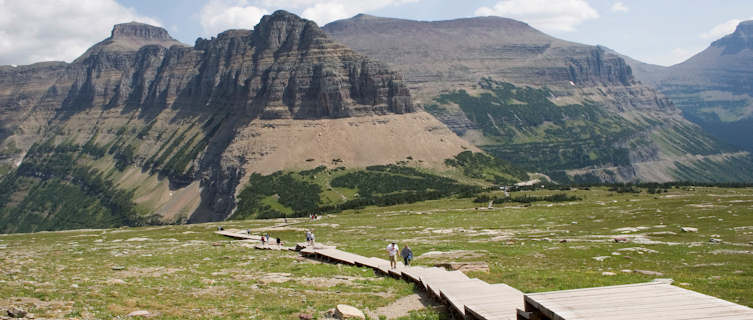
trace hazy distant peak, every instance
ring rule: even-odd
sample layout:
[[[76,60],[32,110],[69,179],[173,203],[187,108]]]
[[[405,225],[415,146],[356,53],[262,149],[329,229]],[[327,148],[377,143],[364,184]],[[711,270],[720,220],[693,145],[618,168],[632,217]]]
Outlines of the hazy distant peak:
[[[351,19],[356,20],[367,20],[374,19],[378,19],[380,18],[372,15],[361,13],[359,13],[351,18]]]
[[[721,53],[725,55],[734,54],[746,49],[753,49],[753,19],[739,23],[734,32],[712,43],[711,46],[722,48],[725,50]]]
[[[156,45],[168,48],[174,45],[184,46],[186,45],[172,38],[164,28],[138,22],[130,22],[128,23],[116,24],[111,31],[111,36],[88,49],[85,53],[73,62],[80,62],[93,55],[103,52],[119,52],[136,51],[145,46],[152,45]]]
[[[138,22],[130,22],[115,25],[112,30],[110,39],[134,38],[144,40],[160,40],[175,41],[164,28]]]

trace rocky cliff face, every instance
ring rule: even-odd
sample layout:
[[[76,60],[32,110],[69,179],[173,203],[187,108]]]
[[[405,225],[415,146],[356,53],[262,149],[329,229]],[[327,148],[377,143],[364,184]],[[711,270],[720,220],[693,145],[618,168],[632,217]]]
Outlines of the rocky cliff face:
[[[484,17],[426,22],[376,17],[362,14],[349,19],[333,22],[323,27],[326,32],[355,50],[376,58],[400,69],[413,88],[426,89],[444,89],[461,84],[474,84],[483,76],[513,83],[535,85],[556,85],[569,86],[570,80],[578,85],[592,86],[598,84],[628,85],[633,81],[630,69],[622,59],[599,48],[572,43],[553,38],[532,28],[523,22],[499,17]]]
[[[690,119],[726,143],[732,144],[753,152],[753,143],[749,138],[753,133],[753,77],[753,21],[746,21],[739,24],[734,32],[714,42],[706,49],[682,63],[666,68],[654,68],[640,75],[640,80],[655,86],[675,103],[685,114]],[[634,60],[632,64],[639,67],[645,65]]]
[[[74,158],[77,165],[104,171],[121,190],[131,190],[140,211],[167,222],[219,220],[228,215],[234,207],[236,189],[251,172],[270,172],[286,168],[305,168],[329,163],[333,159],[352,159],[348,166],[391,163],[410,156],[435,164],[462,151],[465,144],[434,119],[425,115],[400,117],[415,112],[411,97],[399,74],[389,70],[385,65],[358,54],[328,37],[312,22],[283,11],[264,17],[254,30],[229,30],[211,39],[199,39],[192,48],[173,40],[164,29],[138,23],[116,24],[110,38],[95,45],[72,63],[45,63],[16,67],[0,66],[0,155],[4,168],[10,169],[27,164],[38,172],[50,169],[47,163],[30,163],[26,153],[33,152],[35,157],[54,157],[62,153],[78,152],[86,155]],[[334,141],[312,140],[306,150],[280,149],[268,136],[272,130],[295,141],[309,134],[326,135],[328,126],[339,127],[341,122],[362,128],[348,136],[329,135]],[[390,134],[370,146],[381,152],[368,159],[351,157],[351,148],[375,128]],[[411,138],[444,145],[437,154],[420,148],[416,154],[403,154],[405,148],[390,149],[394,145],[408,145]],[[396,135],[404,127],[414,127],[413,137]],[[283,158],[279,155],[295,151],[302,159]],[[325,130],[299,130],[300,126]],[[14,206],[5,199],[5,209]]]
[[[584,45],[553,38],[519,21],[496,17],[485,17],[427,22],[358,15],[352,18],[327,24],[323,29],[335,38],[358,51],[386,62],[403,73],[416,101],[469,141],[492,153],[564,178],[562,170],[572,179],[589,178],[610,181],[663,181],[689,178],[677,174],[687,167],[696,168],[705,157],[727,151],[696,126],[683,118],[680,110],[653,89],[635,81],[631,68],[624,59],[605,48]],[[724,168],[730,164],[718,157],[708,160]],[[693,179],[715,179],[713,173],[706,176],[696,175]],[[550,103],[562,108],[553,110]],[[529,90],[528,86],[544,90]]]

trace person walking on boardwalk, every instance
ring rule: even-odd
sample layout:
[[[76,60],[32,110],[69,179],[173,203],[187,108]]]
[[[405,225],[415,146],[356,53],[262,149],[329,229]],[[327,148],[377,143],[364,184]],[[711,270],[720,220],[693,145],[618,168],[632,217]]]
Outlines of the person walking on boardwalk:
[[[313,248],[314,246],[314,242],[315,240],[313,232],[309,230],[307,230],[306,233],[306,240],[309,246],[309,247]]]
[[[409,246],[405,244],[401,252],[401,256],[403,257],[405,266],[409,266],[413,258],[413,253]]]
[[[390,263],[390,267],[394,269],[395,268],[397,267],[397,257],[399,250],[398,245],[394,242],[393,242],[388,245],[386,249],[389,256]]]

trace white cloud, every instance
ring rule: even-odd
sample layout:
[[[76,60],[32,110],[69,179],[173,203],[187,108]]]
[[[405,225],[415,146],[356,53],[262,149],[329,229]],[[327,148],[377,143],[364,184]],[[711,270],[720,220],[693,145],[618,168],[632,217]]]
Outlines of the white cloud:
[[[679,63],[684,61],[688,59],[694,55],[699,52],[699,49],[677,48],[676,48],[672,50],[671,55],[671,63]]]
[[[611,6],[610,10],[613,12],[628,12],[629,10],[629,8],[622,2],[616,2]]]
[[[715,26],[708,31],[700,34],[699,36],[703,39],[713,39],[713,40],[717,39],[734,32],[736,28],[739,23],[747,19],[732,19]]]
[[[318,3],[311,7],[306,8],[301,14],[302,17],[315,21],[318,25],[323,25],[329,22],[350,17],[359,12],[351,7],[347,7],[342,3],[334,1],[330,2]]]
[[[586,20],[599,18],[598,12],[594,9],[584,0],[561,0],[557,1],[543,0],[504,0],[498,2],[492,7],[481,7],[474,12],[478,16],[488,16],[493,15],[519,19],[545,31],[574,31],[576,26]]]
[[[252,29],[268,11],[262,8],[248,4],[248,2],[244,0],[229,1],[225,0],[211,0],[199,11],[200,23],[206,36],[212,36],[229,29]]]
[[[27,64],[35,62],[56,60],[71,61],[85,52],[90,46],[108,37],[112,28],[115,24],[133,21],[137,21],[160,26],[157,20],[139,15],[133,9],[124,7],[113,0],[26,0],[22,1],[0,0],[0,65],[11,64]]]
[[[320,26],[333,21],[351,17],[357,14],[379,9],[389,6],[394,6],[417,2],[421,0],[373,0],[369,1],[355,0],[288,0],[284,2],[277,0],[212,0],[201,9],[199,16],[201,24],[206,36],[211,36],[228,29],[235,28],[251,29],[254,25],[258,23],[263,15],[268,14],[272,11],[280,8],[300,13],[302,17],[315,21]]]
[[[414,3],[421,0],[372,0],[368,1],[356,0],[327,0],[323,1],[309,0],[293,0],[294,3],[305,4],[305,8],[300,15],[303,17],[315,21],[318,25],[322,26],[330,22],[341,19],[349,18],[359,13],[363,13],[379,9],[390,6],[396,6],[408,3]]]

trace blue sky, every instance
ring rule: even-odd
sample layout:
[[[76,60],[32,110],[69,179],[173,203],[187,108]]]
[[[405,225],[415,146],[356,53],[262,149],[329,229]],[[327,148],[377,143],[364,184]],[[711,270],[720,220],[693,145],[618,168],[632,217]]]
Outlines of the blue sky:
[[[322,24],[359,13],[419,20],[440,20],[483,15],[498,15],[522,20],[549,34],[562,39],[593,45],[600,44],[642,61],[664,65],[678,63],[707,47],[714,40],[733,30],[737,22],[753,18],[753,0],[702,1],[698,0],[519,0],[376,0],[363,1],[349,0],[163,0],[25,0],[21,1],[0,1],[0,64],[23,64],[45,60],[59,60],[70,61],[82,53],[85,49],[108,36],[113,24],[135,20],[164,26],[176,39],[192,45],[197,37],[209,37],[228,28],[252,28],[262,15],[280,9],[288,10]]]

